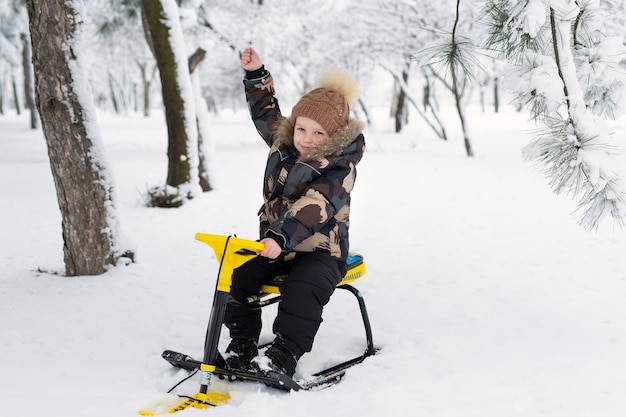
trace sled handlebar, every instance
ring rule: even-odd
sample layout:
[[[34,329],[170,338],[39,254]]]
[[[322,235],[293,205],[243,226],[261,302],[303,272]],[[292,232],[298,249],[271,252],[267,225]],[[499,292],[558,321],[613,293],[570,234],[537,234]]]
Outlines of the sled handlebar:
[[[231,278],[233,270],[247,261],[252,256],[256,256],[257,252],[261,252],[266,245],[257,241],[243,239],[232,236],[228,236],[200,233],[196,233],[195,238],[211,247],[214,251],[216,259],[221,266],[218,278],[217,289],[226,292],[230,292]]]
[[[200,241],[210,246],[215,250],[224,251],[224,249],[231,253],[236,253],[240,255],[255,255],[264,249],[265,245],[257,241],[239,238],[232,236],[219,235],[202,233],[196,233],[195,239]]]

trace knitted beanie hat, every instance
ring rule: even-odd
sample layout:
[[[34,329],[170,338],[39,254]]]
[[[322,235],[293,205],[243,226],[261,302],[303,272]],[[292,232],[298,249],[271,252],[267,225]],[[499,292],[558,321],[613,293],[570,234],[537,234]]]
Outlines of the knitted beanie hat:
[[[339,129],[347,125],[350,117],[350,105],[354,103],[358,95],[358,84],[352,75],[346,71],[341,69],[333,69],[322,74],[318,81],[318,87],[301,97],[297,104],[293,107],[290,119],[293,126],[295,124],[297,117],[301,116],[309,118],[320,124],[330,137]]]

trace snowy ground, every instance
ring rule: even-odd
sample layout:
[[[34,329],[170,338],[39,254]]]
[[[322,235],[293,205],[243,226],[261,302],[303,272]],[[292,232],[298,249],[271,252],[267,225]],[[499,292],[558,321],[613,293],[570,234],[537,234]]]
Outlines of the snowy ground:
[[[230,404],[210,410],[188,410],[182,416],[294,416],[563,417],[622,417],[626,411],[626,233],[604,223],[599,232],[589,233],[577,226],[571,199],[553,195],[540,175],[521,159],[520,148],[528,142],[525,115],[514,113],[495,115],[472,112],[470,121],[477,157],[466,158],[461,140],[439,141],[417,123],[398,136],[380,121],[366,131],[367,148],[353,196],[352,249],[365,255],[369,273],[355,285],[363,292],[372,322],[375,345],[382,348],[380,354],[350,370],[341,384],[320,392],[279,393],[256,383],[216,384],[233,396]],[[193,239],[195,232],[231,234],[254,239],[266,151],[244,114],[225,114],[211,122],[216,154],[216,189],[177,210],[145,208],[141,196],[147,187],[164,183],[166,173],[165,128],[160,113],[150,118],[100,116],[102,133],[117,186],[117,208],[123,232],[136,248],[138,263],[95,277],[68,278],[55,274],[63,271],[60,214],[41,132],[28,130],[27,116],[0,115],[0,177],[4,179],[0,196],[0,323],[0,393],[3,416],[123,417],[136,415],[137,410],[163,394],[187,374],[172,368],[159,357],[163,349],[174,349],[200,358],[217,266],[209,248]],[[313,351],[302,359],[297,374],[305,375],[365,349],[357,308],[347,293],[340,292],[331,300]],[[181,385],[178,392],[192,395],[198,389],[197,379]],[[626,130],[623,122],[615,125],[623,148]],[[265,323],[271,322],[273,311],[264,312]]]

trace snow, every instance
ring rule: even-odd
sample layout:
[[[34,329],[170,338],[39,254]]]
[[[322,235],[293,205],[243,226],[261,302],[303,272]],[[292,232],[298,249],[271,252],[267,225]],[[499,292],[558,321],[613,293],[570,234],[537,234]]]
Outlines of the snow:
[[[364,255],[368,273],[356,283],[366,301],[379,354],[350,369],[341,384],[319,392],[279,393],[260,384],[215,382],[216,388],[231,393],[230,403],[213,409],[183,411],[181,416],[306,416],[314,414],[333,416],[622,417],[626,411],[626,256],[626,234],[606,222],[592,234],[577,225],[574,201],[552,194],[541,175],[522,159],[520,149],[529,142],[527,116],[505,109],[498,116],[468,107],[476,158],[466,157],[459,131],[447,142],[436,139],[415,119],[402,134],[393,134],[391,124],[379,116],[366,131],[367,151],[361,163],[352,203],[351,249]],[[51,416],[125,417],[137,415],[137,410],[158,399],[188,373],[170,367],[159,355],[167,348],[200,358],[218,265],[209,247],[193,239],[197,231],[255,239],[266,149],[244,111],[210,116],[216,190],[197,197],[178,209],[145,208],[142,196],[151,185],[163,183],[167,172],[165,123],[159,110],[151,117],[98,115],[102,139],[115,180],[119,228],[137,250],[137,263],[116,268],[101,276],[63,278],[61,223],[42,132],[29,130],[28,115],[0,115],[0,176],[4,178],[0,222],[0,322],[2,415],[14,417]],[[303,376],[364,351],[364,338],[357,306],[347,293],[337,292],[325,311],[325,319],[312,352],[302,357],[297,374]],[[624,164],[626,123],[622,118],[611,125]],[[199,382],[193,377],[175,391],[190,395],[197,391]],[[271,307],[264,311],[264,340],[270,339]]]
[[[523,23],[522,25],[523,33],[527,33],[532,38],[536,37],[547,20],[546,10],[546,6],[542,0],[530,0],[527,5],[523,18]]]

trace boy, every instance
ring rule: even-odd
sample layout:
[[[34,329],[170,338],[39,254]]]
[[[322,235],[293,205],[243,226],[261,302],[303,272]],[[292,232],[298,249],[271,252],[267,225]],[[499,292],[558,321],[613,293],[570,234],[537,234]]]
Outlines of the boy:
[[[314,338],[321,323],[323,309],[337,285],[345,274],[349,244],[348,239],[350,196],[356,177],[356,166],[362,157],[365,145],[363,134],[364,123],[350,117],[350,106],[357,98],[357,83],[347,72],[338,70],[326,73],[319,83],[319,87],[304,95],[293,108],[289,119],[282,116],[274,93],[273,80],[254,49],[248,47],[241,55],[241,66],[245,70],[244,87],[252,119],[259,133],[270,148],[265,174],[263,191],[264,203],[260,210],[260,241],[266,246],[258,255],[234,271],[231,294],[238,303],[229,304],[224,318],[232,339],[226,350],[228,366],[234,369],[254,369],[253,359],[258,355],[257,343],[261,329],[261,311],[245,307],[245,298],[260,292],[262,284],[277,275],[288,275],[281,287],[281,300],[273,327],[276,338],[258,363],[270,370],[293,376],[300,356],[311,350]]]

